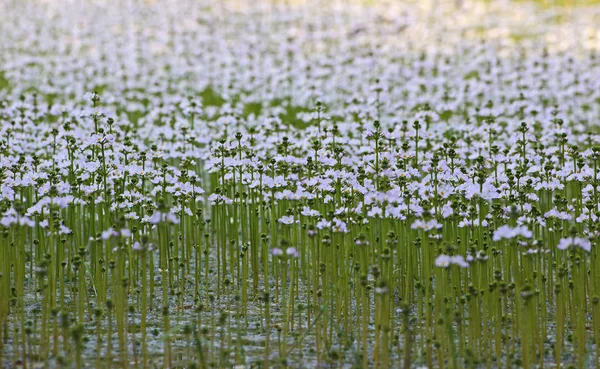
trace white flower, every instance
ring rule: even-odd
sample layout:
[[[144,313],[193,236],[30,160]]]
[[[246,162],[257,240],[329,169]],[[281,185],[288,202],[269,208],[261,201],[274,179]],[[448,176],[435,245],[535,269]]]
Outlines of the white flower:
[[[115,232],[111,227],[110,229],[106,230],[101,233],[101,237],[103,240],[107,240],[112,237],[114,236]]]
[[[416,220],[411,226],[412,229],[421,229],[425,231],[429,231],[434,229],[438,229],[442,228],[442,224],[441,224],[434,219],[427,221],[420,220]]]
[[[499,241],[502,239],[511,239],[516,237],[521,236],[525,238],[531,238],[534,234],[524,226],[511,227],[507,225],[503,225],[497,229],[494,233],[493,237],[493,241]]]
[[[586,252],[590,252],[592,247],[591,243],[588,238],[574,237],[566,237],[568,238],[563,238],[558,242],[557,249],[564,250],[572,246],[578,247],[586,251]]]
[[[92,101],[93,97],[94,99],[96,95],[94,92],[89,92],[89,91],[85,93],[84,93],[82,97],[82,99],[88,101]]]
[[[294,222],[294,217],[292,216],[283,216],[277,221],[280,223],[287,225],[293,224]]]
[[[164,222],[168,222],[172,224],[179,224],[179,218],[174,214],[170,212],[167,213],[163,213],[159,211],[155,211],[149,219],[150,224],[156,224],[154,225]]]
[[[289,257],[296,258],[298,257],[298,252],[296,248],[292,247],[288,247],[286,250],[286,253]]]
[[[301,213],[303,216],[310,217],[317,217],[321,214],[316,210],[310,209],[309,207],[305,206],[303,209]]]
[[[462,255],[450,256],[442,254],[436,258],[435,262],[435,266],[444,268],[448,268],[449,266],[454,265],[464,268],[468,267],[468,263]]]
[[[446,255],[442,254],[437,257],[435,261],[435,266],[440,267],[446,268],[450,266],[451,262],[451,256]]]

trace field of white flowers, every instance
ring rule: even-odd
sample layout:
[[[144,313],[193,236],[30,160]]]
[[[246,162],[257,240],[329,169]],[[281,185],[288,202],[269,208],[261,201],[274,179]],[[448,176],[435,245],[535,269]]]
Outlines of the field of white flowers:
[[[600,368],[600,5],[554,7],[525,1],[207,0],[1,0],[0,5],[0,367],[5,368],[526,368]]]

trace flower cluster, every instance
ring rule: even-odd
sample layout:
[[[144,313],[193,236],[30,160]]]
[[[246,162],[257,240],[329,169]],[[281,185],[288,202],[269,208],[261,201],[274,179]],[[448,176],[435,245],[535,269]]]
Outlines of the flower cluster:
[[[470,366],[522,365],[526,368],[569,360],[581,367],[591,366],[590,342],[600,342],[600,259],[598,255],[600,204],[600,36],[595,13],[579,7],[566,15],[520,2],[507,8],[492,1],[453,1],[429,8],[418,1],[366,6],[363,1],[295,3],[226,1],[132,1],[117,7],[100,0],[65,7],[56,1],[0,2],[0,294],[0,367],[51,360],[103,359],[150,366],[156,344],[164,344],[160,361],[164,367],[265,365],[276,356],[299,367],[325,365],[372,367],[458,365],[459,358]],[[306,335],[315,346],[308,359],[296,349]],[[86,346],[82,334],[94,335],[98,351]],[[241,348],[247,337],[262,341],[253,348]],[[278,356],[270,345],[278,334]],[[87,327],[93,317],[98,328]]]

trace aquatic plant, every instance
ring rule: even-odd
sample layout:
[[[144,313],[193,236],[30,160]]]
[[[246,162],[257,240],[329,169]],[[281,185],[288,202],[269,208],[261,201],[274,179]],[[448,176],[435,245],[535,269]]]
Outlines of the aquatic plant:
[[[546,22],[559,9],[541,9],[519,2],[509,11],[493,3],[466,2],[458,10],[455,1],[425,10],[417,4],[322,4],[315,13],[315,4],[257,2],[254,8],[232,0],[219,6],[193,1],[131,3],[119,8],[95,1],[65,9],[53,2],[0,3],[7,22],[0,24],[0,88],[0,126],[0,367],[198,367],[315,367],[321,365],[362,368],[417,367],[588,367],[600,365],[600,265],[598,245],[600,133],[597,120],[600,112],[600,41],[590,9],[574,8],[566,21]],[[514,32],[523,30],[517,21],[523,13],[538,21],[526,31],[545,36],[515,41]],[[498,14],[497,23],[485,14]]]

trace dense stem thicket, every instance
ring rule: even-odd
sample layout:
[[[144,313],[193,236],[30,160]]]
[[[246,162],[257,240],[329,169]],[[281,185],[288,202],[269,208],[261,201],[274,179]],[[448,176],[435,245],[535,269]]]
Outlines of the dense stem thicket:
[[[92,5],[109,13],[81,26],[83,34],[71,33],[72,13],[56,13],[52,5],[23,5],[33,17],[7,30],[8,64],[0,75],[0,365],[4,367],[148,368],[257,366],[262,367],[303,367],[408,368],[591,367],[600,365],[599,165],[600,161],[600,57],[587,41],[561,45],[548,41],[513,43],[502,41],[474,42],[442,15],[449,7],[427,12],[410,4],[389,8],[327,5],[312,19],[311,6],[262,4],[253,10],[232,2],[214,9],[185,1],[177,3],[127,5],[127,13]],[[26,55],[20,31],[37,24],[40,31],[31,35],[34,58]],[[440,18],[424,36],[409,19]],[[161,26],[147,33],[126,24],[127,19]],[[359,14],[373,28],[359,29],[351,19]],[[400,31],[407,35],[395,50],[389,42]],[[86,19],[89,9],[75,7],[71,12]],[[21,9],[13,3],[3,6],[10,16]],[[549,34],[565,30],[557,23],[543,30]],[[109,25],[117,28],[119,36],[107,35]],[[385,18],[403,10],[407,18]],[[466,9],[474,19],[482,14]]]

